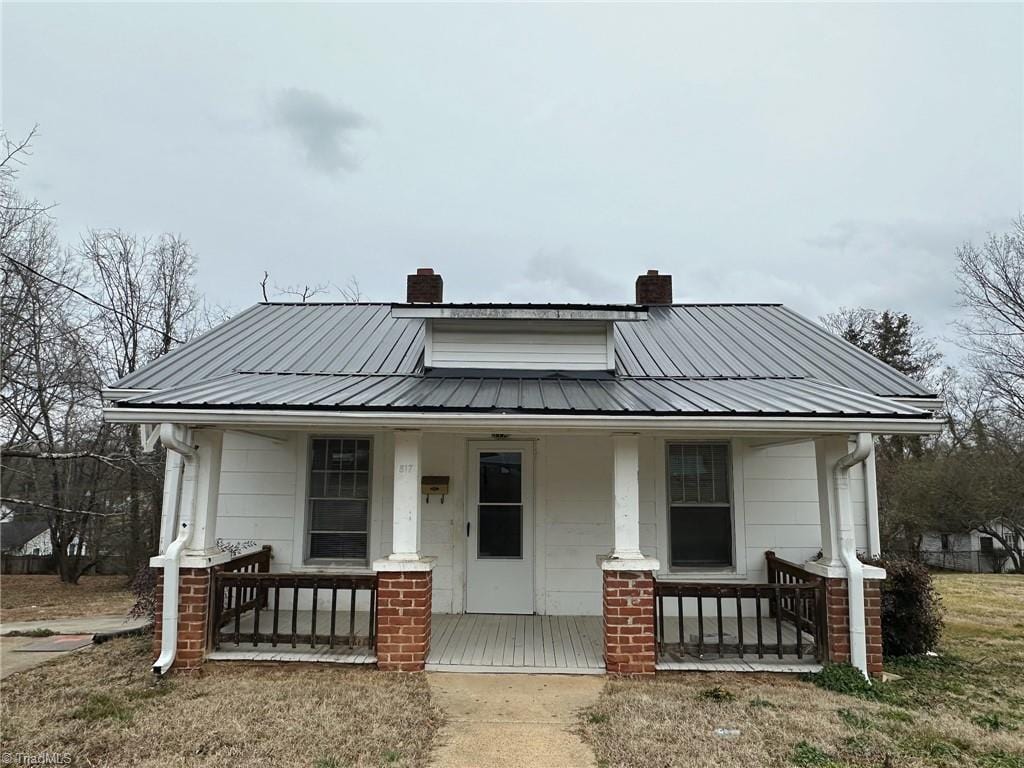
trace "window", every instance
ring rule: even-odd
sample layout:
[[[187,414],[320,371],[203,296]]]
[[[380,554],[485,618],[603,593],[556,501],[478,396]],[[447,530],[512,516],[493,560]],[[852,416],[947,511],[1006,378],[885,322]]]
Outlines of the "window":
[[[951,551],[951,534],[941,534],[941,551]]]
[[[366,563],[368,556],[369,497],[370,491],[370,439],[368,438],[312,438],[309,483],[307,491],[307,529],[306,557],[311,560],[355,561]]]
[[[521,559],[523,555],[522,455],[518,452],[481,452],[479,462],[478,559],[492,558]]]
[[[994,552],[994,542],[993,537],[989,536],[981,536],[979,540],[980,548],[981,552],[990,553]]]
[[[720,567],[733,565],[733,518],[732,511],[729,445],[720,443],[708,444],[681,443],[668,445],[669,539],[670,561],[671,567],[692,567],[705,566]]]

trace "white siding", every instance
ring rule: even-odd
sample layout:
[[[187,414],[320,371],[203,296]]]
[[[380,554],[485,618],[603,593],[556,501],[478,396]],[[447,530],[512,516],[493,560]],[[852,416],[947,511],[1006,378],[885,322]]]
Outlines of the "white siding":
[[[570,321],[514,321],[510,320],[454,321],[431,320],[426,365],[433,367],[456,368],[487,368],[585,370],[605,370],[609,368],[609,324],[602,322]]]
[[[601,613],[601,573],[597,565],[597,556],[609,552],[613,544],[612,445],[610,437],[550,436],[543,438],[544,488],[538,488],[538,494],[543,494],[546,516],[543,554],[545,567],[545,611],[550,614],[577,614],[589,615]]]
[[[296,448],[297,435],[283,435],[284,442],[279,443],[253,436],[228,431],[224,436],[216,537],[231,541],[255,540],[260,544],[270,544],[273,548],[273,569],[280,571],[290,570],[292,562],[296,483],[297,479]]]

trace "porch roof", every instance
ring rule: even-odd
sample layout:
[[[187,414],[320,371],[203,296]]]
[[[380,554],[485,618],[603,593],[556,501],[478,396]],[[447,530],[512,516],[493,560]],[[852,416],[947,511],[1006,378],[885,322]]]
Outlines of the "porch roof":
[[[503,413],[699,416],[729,416],[852,417],[898,419],[930,419],[932,414],[902,402],[813,379],[797,377],[626,377],[607,375],[567,375],[563,373],[450,371],[443,374],[405,374],[391,375],[233,372],[204,381],[119,399],[120,408],[256,409],[310,409],[328,411],[416,411]]]

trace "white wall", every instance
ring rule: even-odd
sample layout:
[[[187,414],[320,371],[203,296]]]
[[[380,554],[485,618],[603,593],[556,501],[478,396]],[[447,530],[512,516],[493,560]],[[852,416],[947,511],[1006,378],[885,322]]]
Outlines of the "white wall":
[[[292,567],[297,473],[296,449],[301,440],[299,435],[282,433],[285,442],[279,443],[240,433],[228,432],[224,436],[217,520],[217,537],[233,541],[255,540],[260,544],[270,544],[273,548],[273,570],[288,571]]]
[[[640,497],[641,549],[663,561],[663,576],[699,580],[764,581],[764,552],[772,548],[780,557],[800,563],[814,556],[821,549],[813,442],[757,449],[740,440],[733,441],[738,555],[735,569],[721,571],[668,573],[667,562],[667,516],[665,492],[665,437],[646,436],[641,439]],[[536,611],[551,614],[600,614],[601,575],[595,559],[612,548],[612,446],[610,435],[549,435],[536,438]],[[301,569],[307,434],[282,433],[286,441],[279,444],[249,435],[229,433],[225,436],[217,537],[238,541],[252,539],[273,546],[275,572]],[[422,474],[450,476],[450,492],[443,505],[436,496],[427,503],[421,498],[421,552],[438,558],[433,575],[435,612],[461,612],[465,566],[465,482],[468,440],[463,436],[427,433],[423,436]],[[394,443],[387,432],[374,434],[371,559],[388,555],[391,544],[391,480]],[[851,484],[859,549],[866,547],[866,514],[861,467],[856,467]]]

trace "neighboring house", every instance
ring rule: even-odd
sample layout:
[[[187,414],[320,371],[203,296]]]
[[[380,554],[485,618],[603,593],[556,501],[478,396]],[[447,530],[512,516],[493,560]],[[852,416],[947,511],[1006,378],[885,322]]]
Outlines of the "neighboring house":
[[[13,514],[0,523],[0,551],[9,555],[51,555],[52,549],[47,520],[30,514]]]
[[[49,572],[52,568],[52,560],[48,557],[52,552],[49,528],[45,516],[40,515],[28,507],[0,505],[0,572],[7,574],[32,574]]]
[[[951,532],[929,531],[922,535],[917,554],[921,561],[931,566],[949,570],[982,573],[1000,573],[1013,568],[1012,560],[1001,543],[988,532],[973,529],[967,532]],[[998,532],[1008,542],[1019,540],[1018,536],[1006,526],[998,522],[992,522],[988,526]]]
[[[152,563],[162,570],[158,671],[198,665],[204,658],[303,659],[377,664],[380,668],[651,673],[656,669],[807,669],[824,660],[850,660],[867,673],[881,672],[877,569],[859,564],[855,550],[878,552],[872,434],[937,434],[935,393],[778,304],[673,304],[671,276],[650,272],[637,280],[635,303],[619,305],[444,304],[441,277],[424,269],[408,277],[406,303],[262,303],[111,386],[104,394],[108,422],[142,424],[146,442],[168,446],[161,553]],[[217,547],[217,539],[256,542],[266,548],[241,557]]]

